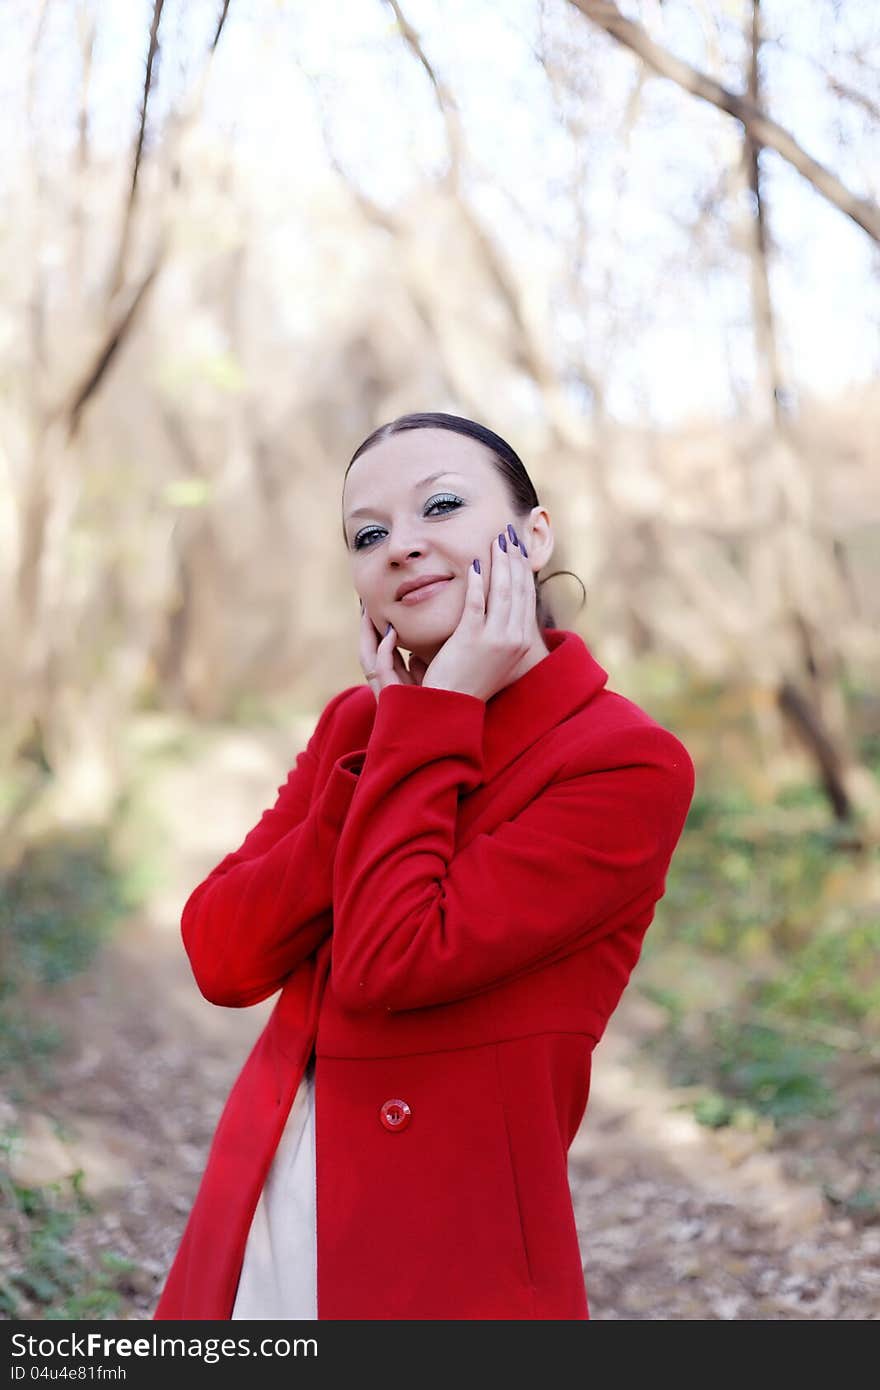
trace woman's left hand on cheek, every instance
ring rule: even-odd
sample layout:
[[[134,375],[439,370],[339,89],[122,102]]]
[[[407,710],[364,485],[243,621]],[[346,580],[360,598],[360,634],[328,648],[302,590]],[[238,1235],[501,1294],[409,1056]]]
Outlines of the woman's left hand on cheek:
[[[473,695],[485,701],[509,683],[513,671],[530,647],[536,610],[536,597],[532,569],[520,546],[512,538],[513,526],[494,539],[490,549],[489,588],[484,600],[483,578],[470,565],[464,608],[458,626],[430,663],[421,683],[424,688],[447,689]]]

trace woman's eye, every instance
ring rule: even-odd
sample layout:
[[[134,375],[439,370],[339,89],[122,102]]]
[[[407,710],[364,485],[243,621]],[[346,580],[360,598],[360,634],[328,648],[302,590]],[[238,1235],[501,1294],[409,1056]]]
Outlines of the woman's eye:
[[[437,506],[455,507],[461,504],[463,500],[452,494],[440,497],[431,499],[425,509],[430,510]]]
[[[442,508],[441,514],[446,511],[454,509],[463,504],[462,498],[452,494],[448,494],[431,498],[426,505],[426,514],[437,508]],[[361,549],[373,534],[382,535],[381,528],[371,527],[359,533],[354,542],[354,549]]]

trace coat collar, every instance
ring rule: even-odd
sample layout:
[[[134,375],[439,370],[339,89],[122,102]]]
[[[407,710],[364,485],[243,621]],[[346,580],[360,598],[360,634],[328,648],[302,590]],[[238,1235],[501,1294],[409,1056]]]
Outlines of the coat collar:
[[[483,783],[488,782],[549,731],[586,706],[605,686],[608,674],[592,655],[583,639],[575,632],[557,628],[542,630],[549,653],[516,681],[496,693],[486,703],[483,734]],[[348,729],[349,748],[365,752],[378,704],[368,685],[351,688],[359,700],[357,726]]]
[[[557,725],[585,706],[606,684],[609,674],[595,659],[579,634],[563,629],[541,629],[549,653],[515,681],[498,692],[487,701],[484,729],[484,781],[488,781],[517,756]]]

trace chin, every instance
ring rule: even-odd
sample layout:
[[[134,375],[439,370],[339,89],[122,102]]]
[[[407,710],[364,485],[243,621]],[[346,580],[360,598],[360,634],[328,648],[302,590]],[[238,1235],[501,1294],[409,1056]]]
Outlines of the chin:
[[[441,622],[431,622],[427,620],[420,623],[408,623],[405,629],[396,629],[398,646],[426,660],[428,652],[432,657],[450,637],[455,629],[455,625],[450,626],[448,620]]]
[[[442,628],[433,628],[427,629],[427,625],[418,631],[398,632],[397,646],[423,658],[427,650],[434,655],[439,649],[451,636],[454,629],[450,629],[447,624]]]

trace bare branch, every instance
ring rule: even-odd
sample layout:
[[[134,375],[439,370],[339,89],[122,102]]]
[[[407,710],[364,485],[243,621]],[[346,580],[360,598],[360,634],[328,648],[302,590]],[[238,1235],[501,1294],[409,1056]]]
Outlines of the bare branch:
[[[42,0],[30,47],[26,88],[26,108],[27,122],[32,144],[31,159],[31,170],[35,224],[33,244],[34,258],[32,275],[33,291],[28,309],[29,313],[33,359],[41,371],[33,373],[30,392],[35,418],[40,412],[40,381],[48,360],[45,275],[40,263],[37,245],[39,234],[37,227],[42,220],[41,211],[46,192],[45,172],[39,144],[36,113],[38,56],[44,33],[49,4],[49,0]]]
[[[852,807],[845,783],[844,772],[840,755],[816,710],[792,680],[783,680],[778,692],[779,707],[788,718],[800,738],[809,750],[819,770],[825,791],[830,801],[837,819],[843,821],[851,819]]]
[[[124,310],[109,330],[92,363],[79,386],[72,392],[69,402],[59,413],[65,413],[68,418],[68,441],[77,434],[83,409],[97,390],[114,358],[129,335],[147,293],[155,280],[164,258],[165,246],[162,242],[154,255],[149,269]]]
[[[30,122],[33,123],[36,95],[36,61],[40,45],[43,37],[49,4],[49,0],[41,0],[40,7],[31,43],[27,87],[26,105]]]
[[[222,0],[222,6],[217,26],[210,48],[210,53],[213,54],[217,47],[229,9],[230,0]]]
[[[445,125],[450,164],[446,177],[450,187],[458,187],[461,162],[462,142],[461,124],[457,105],[450,91],[437,76],[423,49],[419,35],[404,15],[397,0],[385,0],[393,10],[402,38],[421,64],[433,87],[437,104]]]
[[[515,331],[511,345],[514,364],[530,376],[541,392],[547,412],[548,422],[555,438],[560,442],[566,438],[566,424],[559,408],[559,383],[541,345],[523,313],[517,283],[497,245],[486,231],[473,207],[461,192],[459,175],[461,162],[462,138],[457,108],[451,95],[435,76],[432,66],[423,52],[418,35],[406,19],[397,0],[387,0],[394,10],[402,36],[418,58],[433,84],[437,100],[445,119],[450,165],[446,180],[462,218],[470,233],[484,270],[506,309]]]
[[[752,199],[753,210],[750,241],[750,259],[753,317],[758,359],[758,370],[765,383],[776,427],[783,428],[785,424],[782,407],[784,397],[775,318],[768,267],[770,240],[762,177],[759,159],[762,148],[745,126],[743,146],[743,164]],[[760,76],[760,58],[762,39],[760,0],[752,0],[749,29],[748,96],[755,106],[759,106],[761,97]]]
[[[764,38],[765,44],[771,44],[789,57],[794,58],[811,66],[824,77],[832,91],[843,100],[860,107],[876,122],[880,122],[880,105],[864,93],[845,83],[833,74],[827,65],[813,55],[792,48],[779,38]],[[855,54],[847,56],[855,58]]]
[[[96,34],[96,18],[94,12],[90,12],[82,4],[77,15],[82,67],[82,78],[80,104],[77,121],[78,138],[77,153],[77,174],[82,176],[86,170],[89,162],[89,110],[88,101]]]
[[[624,17],[610,0],[568,0],[587,18],[633,52],[658,74],[740,121],[755,144],[773,149],[795,168],[817,191],[859,225],[876,241],[880,241],[880,209],[876,204],[853,193],[834,173],[808,154],[788,131],[747,98],[732,92],[714,79],[675,56],[652,40],[642,26]]]
[[[110,299],[114,297],[122,283],[138,186],[138,180],[144,142],[149,98],[153,77],[153,68],[158,48],[158,32],[165,0],[154,0],[144,84],[138,130],[133,156],[130,189],[123,217],[123,222],[113,275],[110,284]]]

